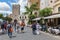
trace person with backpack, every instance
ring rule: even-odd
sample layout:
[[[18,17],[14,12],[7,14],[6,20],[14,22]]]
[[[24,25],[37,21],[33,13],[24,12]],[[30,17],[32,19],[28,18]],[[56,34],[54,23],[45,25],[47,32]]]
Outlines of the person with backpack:
[[[9,38],[12,38],[12,34],[13,30],[11,23],[9,22],[7,26],[8,28],[7,27],[8,31],[8,34]]]

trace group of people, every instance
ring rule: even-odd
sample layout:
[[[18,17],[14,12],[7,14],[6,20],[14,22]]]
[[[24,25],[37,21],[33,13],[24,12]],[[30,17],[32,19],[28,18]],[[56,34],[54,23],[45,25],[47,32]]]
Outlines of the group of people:
[[[23,20],[21,23],[17,22],[16,18],[13,23],[11,22],[3,21],[1,24],[2,35],[3,34],[8,33],[9,38],[12,38],[12,34],[13,32],[18,33],[19,31],[19,27],[21,27],[21,32],[24,33],[24,28],[25,24]]]
[[[18,31],[19,31],[19,27],[21,27],[21,32],[24,33],[25,22],[23,21],[19,22],[21,23],[17,22],[16,18],[14,21],[14,26],[15,32]]]
[[[35,35],[40,34],[41,26],[39,25],[40,24],[34,21],[33,23],[32,21],[32,33]]]
[[[19,33],[20,31],[21,30],[21,33],[24,33],[25,22],[23,21],[20,24],[16,19],[14,20],[13,24],[12,22],[3,21],[1,24],[2,33],[8,33],[9,38],[12,38],[12,34],[14,31],[15,33]],[[32,28],[32,32],[34,35],[39,34],[41,32],[39,31],[41,27],[40,26],[39,23],[36,23],[36,22],[32,22],[32,25],[31,28]],[[20,29],[21,28],[21,29]]]

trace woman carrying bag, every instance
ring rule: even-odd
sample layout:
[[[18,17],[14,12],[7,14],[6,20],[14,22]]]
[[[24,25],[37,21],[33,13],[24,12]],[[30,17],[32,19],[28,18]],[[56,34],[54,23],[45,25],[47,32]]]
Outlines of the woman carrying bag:
[[[21,22],[21,32],[24,33],[24,31],[25,23],[23,22]]]

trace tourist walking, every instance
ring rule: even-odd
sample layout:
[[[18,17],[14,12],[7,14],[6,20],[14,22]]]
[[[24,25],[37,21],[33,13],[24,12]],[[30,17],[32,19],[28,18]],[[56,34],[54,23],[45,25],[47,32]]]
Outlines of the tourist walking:
[[[9,22],[7,26],[8,32],[9,39],[10,38],[12,38],[12,34],[13,30],[11,23]]]
[[[40,31],[42,27],[38,24],[40,23],[37,23],[36,26],[36,34],[40,34]]]
[[[5,33],[5,29],[4,26],[5,22],[4,20],[1,24],[2,33],[4,34]]]
[[[14,29],[16,33],[17,28],[16,24],[17,26],[17,19],[15,19],[14,22]]]
[[[5,33],[7,33],[7,21],[5,21],[4,26]]]
[[[36,34],[36,22],[33,22],[32,25],[32,32],[35,36]]]
[[[23,21],[22,20],[20,27],[21,25],[21,32],[24,33],[25,22]]]
[[[20,29],[19,23],[16,24],[17,29],[17,33],[19,33],[19,29]]]

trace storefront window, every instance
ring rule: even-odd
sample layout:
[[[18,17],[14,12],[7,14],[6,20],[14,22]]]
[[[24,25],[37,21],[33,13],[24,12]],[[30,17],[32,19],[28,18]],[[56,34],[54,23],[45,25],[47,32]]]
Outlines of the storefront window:
[[[60,12],[60,6],[58,9],[58,12]]]
[[[58,18],[58,25],[60,25],[60,18]]]

